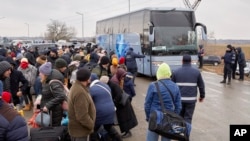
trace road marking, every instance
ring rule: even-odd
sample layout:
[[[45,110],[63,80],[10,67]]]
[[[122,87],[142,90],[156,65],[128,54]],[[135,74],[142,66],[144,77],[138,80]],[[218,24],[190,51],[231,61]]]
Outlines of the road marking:
[[[207,88],[210,89],[212,91],[217,92],[215,93],[224,94],[220,91],[212,88]]]

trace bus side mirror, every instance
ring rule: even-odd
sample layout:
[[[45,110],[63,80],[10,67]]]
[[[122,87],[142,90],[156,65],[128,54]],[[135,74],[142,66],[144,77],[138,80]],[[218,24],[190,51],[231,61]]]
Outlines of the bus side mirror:
[[[207,29],[205,25],[201,23],[196,23],[194,27],[194,29],[195,31],[197,27],[200,26],[202,30],[202,38],[205,40],[207,40]]]
[[[152,42],[154,41],[154,27],[153,26],[149,26],[149,41]]]

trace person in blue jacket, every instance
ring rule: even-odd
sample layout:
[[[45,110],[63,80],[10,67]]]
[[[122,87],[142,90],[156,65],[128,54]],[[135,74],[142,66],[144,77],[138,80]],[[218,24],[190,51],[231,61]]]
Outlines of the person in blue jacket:
[[[1,96],[3,88],[3,85],[1,79],[0,82],[0,141],[28,141],[28,128],[24,118],[20,115],[18,114],[16,110],[15,110],[7,103],[3,101]]]
[[[115,112],[115,106],[113,101],[110,87],[106,84],[102,82],[99,81],[98,76],[94,73],[92,73],[91,76],[91,83],[89,91],[96,108],[96,118],[95,123],[94,132],[91,136],[91,141],[96,140],[97,136],[98,138],[97,133],[101,126],[105,127],[104,128],[108,133],[108,134],[113,140],[120,141],[122,140],[117,130],[113,127],[114,123]]]
[[[183,66],[174,71],[173,75],[172,76],[172,81],[176,83],[179,87],[181,93],[182,109],[180,114],[185,120],[187,122],[191,124],[192,123],[192,119],[195,108],[195,107],[197,100],[197,92],[198,94],[197,87],[199,90],[200,95],[199,97],[199,101],[202,103],[205,97],[205,85],[201,74],[199,70],[191,66],[191,56],[186,54],[187,55],[183,55]]]
[[[147,94],[145,99],[144,108],[146,116],[146,121],[150,120],[149,119],[150,113],[155,110],[159,110],[160,111],[162,110],[159,98],[157,89],[154,83],[158,83],[160,91],[160,93],[162,96],[163,102],[166,109],[169,110],[173,111],[178,114],[180,113],[181,109],[181,94],[178,86],[170,79],[171,75],[171,71],[169,65],[165,63],[162,63],[159,67],[156,74],[157,80],[156,82],[151,82],[148,87]],[[148,130],[146,140],[149,141],[158,141],[159,135],[156,133],[152,131]],[[171,140],[167,138],[162,136],[160,141],[169,141]],[[172,98],[168,90],[169,89],[173,95],[173,101]],[[166,88],[163,84],[163,83],[167,85],[168,89]]]
[[[125,56],[125,64],[127,68],[127,71],[133,74],[134,78],[133,76],[133,82],[135,87],[135,82],[134,84],[135,78],[137,74],[138,66],[137,68],[136,58],[144,58],[145,56],[146,55],[142,55],[136,54],[133,50],[133,48],[129,48]]]
[[[227,84],[230,85],[231,83],[231,81],[232,67],[235,63],[235,61],[236,57],[235,52],[232,51],[233,48],[232,45],[227,45],[227,49],[224,56],[221,58],[224,59],[224,73],[223,80],[219,83],[226,83],[226,79],[228,78],[228,80]]]

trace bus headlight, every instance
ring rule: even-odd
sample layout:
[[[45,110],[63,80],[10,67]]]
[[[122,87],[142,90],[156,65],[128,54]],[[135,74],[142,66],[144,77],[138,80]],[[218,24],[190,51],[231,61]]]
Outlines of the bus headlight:
[[[152,65],[160,67],[159,66],[164,62],[162,61],[152,61]]]

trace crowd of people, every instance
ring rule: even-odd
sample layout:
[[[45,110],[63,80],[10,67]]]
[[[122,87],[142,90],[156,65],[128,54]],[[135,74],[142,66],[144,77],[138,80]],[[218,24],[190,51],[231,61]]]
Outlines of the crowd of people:
[[[88,45],[82,48],[76,48],[64,46],[53,48],[43,53],[38,53],[33,47],[25,48],[23,53],[21,48],[0,49],[0,140],[4,139],[12,141],[17,140],[24,141],[28,140],[28,124],[22,116],[19,111],[30,111],[33,109],[34,114],[37,112],[52,112],[51,126],[67,126],[67,130],[70,140],[77,141],[95,141],[103,139],[119,141],[132,136],[131,129],[139,125],[131,103],[136,94],[134,87],[136,86],[134,81],[137,71],[136,58],[142,58],[146,56],[133,53],[133,48],[128,49],[126,56],[118,58],[114,52],[107,53],[102,47]],[[148,121],[151,112],[156,109],[161,111],[161,107],[155,86],[158,82],[164,105],[167,110],[171,110],[183,117],[187,124],[188,132],[188,136],[190,135],[193,115],[195,109],[196,101],[203,102],[205,95],[205,85],[200,71],[191,65],[192,60],[190,55],[183,55],[183,65],[173,73],[167,63],[162,63],[159,67],[156,74],[157,80],[149,84],[144,105],[146,120]],[[231,78],[235,80],[235,65],[238,64],[240,75],[239,80],[244,81],[244,68],[246,63],[244,54],[240,47],[235,48],[228,44],[224,57],[224,79],[220,83],[225,83],[230,84]],[[160,135],[149,130],[146,137],[148,141],[157,141]],[[201,61],[204,54],[203,46],[200,46],[200,51],[199,56]],[[126,93],[129,97],[125,104],[122,102]],[[66,109],[62,107],[64,101],[67,101]],[[115,125],[119,125],[120,133],[116,130]],[[168,138],[162,136],[162,141],[168,141]],[[65,89],[70,89],[67,96]],[[199,96],[197,101],[198,94],[197,87],[199,90]],[[18,132],[22,132],[22,134],[15,134]],[[172,99],[170,93],[174,95]],[[35,95],[36,101],[32,95]]]
[[[226,48],[225,55],[221,58],[224,59],[224,71],[223,80],[219,83],[227,83],[229,86],[231,83],[231,79],[236,79],[235,74],[236,76],[236,72],[237,64],[239,67],[239,81],[243,81],[244,79],[244,67],[246,67],[246,62],[245,55],[240,46],[236,48],[229,44],[228,46],[227,44],[227,50]]]
[[[25,111],[31,111],[33,108],[34,114],[39,111],[52,113],[52,119],[51,126],[55,127],[58,126],[66,125],[71,140],[76,141],[83,141],[88,140],[95,141],[105,137],[118,141],[132,136],[131,129],[137,126],[138,122],[131,103],[134,96],[136,96],[135,89],[134,77],[137,71],[135,59],[136,58],[145,56],[134,53],[132,48],[129,49],[130,55],[118,58],[114,52],[110,52],[108,56],[106,51],[100,47],[87,45],[86,47],[76,48],[65,46],[51,48],[47,51],[39,54],[35,48],[29,47],[24,49],[20,48],[0,49],[0,90],[1,94],[0,101],[0,131],[0,139],[13,140],[22,140],[24,141],[28,139],[28,124],[21,115],[17,114],[14,109]],[[121,104],[124,94],[130,95],[125,104]],[[67,110],[62,108],[62,103],[67,100]],[[18,131],[25,133],[18,136],[11,136]],[[121,134],[114,128],[115,124],[119,126]],[[33,95],[40,98],[39,102],[35,102]],[[69,91],[69,95],[65,95],[65,86]],[[66,117],[68,122],[62,123]],[[132,69],[132,72],[127,71]],[[6,128],[13,127],[13,129]],[[5,122],[7,119],[8,123]]]

